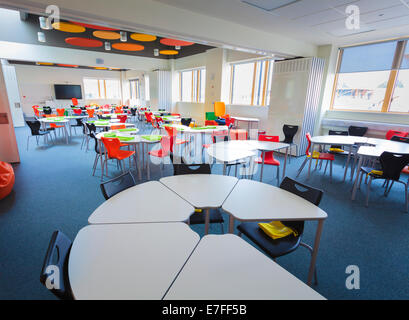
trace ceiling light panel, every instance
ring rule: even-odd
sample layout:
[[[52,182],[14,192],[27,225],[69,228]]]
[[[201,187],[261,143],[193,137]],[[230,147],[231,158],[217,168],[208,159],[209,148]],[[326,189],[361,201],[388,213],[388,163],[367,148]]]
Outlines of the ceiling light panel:
[[[272,11],[277,9],[280,8],[291,5],[297,2],[299,2],[302,0],[243,0],[241,1],[247,4],[258,8],[267,11]]]

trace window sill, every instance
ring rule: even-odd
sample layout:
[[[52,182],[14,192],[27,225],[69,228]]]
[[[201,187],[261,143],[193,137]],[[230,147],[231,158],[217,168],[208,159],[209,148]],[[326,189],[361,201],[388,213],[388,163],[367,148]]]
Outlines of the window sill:
[[[248,105],[234,104],[227,104],[226,106],[236,107],[240,107],[255,108],[266,108],[269,106],[265,105],[267,106],[252,105]]]

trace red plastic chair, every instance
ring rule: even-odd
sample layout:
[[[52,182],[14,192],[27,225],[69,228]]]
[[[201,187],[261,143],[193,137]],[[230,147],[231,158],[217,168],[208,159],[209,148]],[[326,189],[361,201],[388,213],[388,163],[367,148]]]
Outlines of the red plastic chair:
[[[86,109],[86,111],[88,115],[89,118],[93,118],[94,117],[95,109]]]
[[[15,176],[13,168],[11,165],[5,162],[0,161],[0,200],[4,198],[10,194],[13,188],[15,181]]]
[[[389,130],[386,135],[386,139],[389,140],[391,140],[393,136],[406,137],[409,135],[409,133],[407,132],[397,131],[393,130]]]
[[[151,112],[145,112],[146,122],[148,123],[152,123],[152,117],[153,113]]]
[[[276,166],[277,168],[277,177],[278,185],[280,182],[280,169],[279,171],[280,165],[280,161],[276,160],[274,157],[274,151],[268,151],[270,152],[265,152],[264,155],[262,154],[260,158],[256,158],[255,161],[256,163],[261,164],[263,163],[263,157],[264,159],[264,163],[265,165],[269,165]],[[260,135],[258,139],[260,141],[275,142],[279,142],[279,136]]]
[[[247,140],[248,138],[248,132],[246,130],[242,129],[232,129],[234,130],[230,130],[230,139],[233,140]]]
[[[115,113],[121,114],[122,112],[123,114],[123,108],[121,107],[115,107]]]
[[[174,141],[173,140],[173,136],[163,136],[160,141],[161,145],[161,149],[155,150],[148,152],[149,155],[155,157],[163,159],[164,158],[170,155],[170,152],[173,152],[173,145]],[[149,158],[147,162],[148,164],[148,177],[150,176],[150,172],[149,165],[150,160]],[[160,166],[161,175],[162,177],[162,166]]]
[[[176,145],[180,145],[188,143],[190,141],[176,138],[177,134],[177,129],[173,127],[167,126],[166,126],[164,127],[167,132],[169,136],[173,137],[173,141]],[[173,147],[172,145],[171,150],[173,153]]]
[[[74,114],[78,115],[82,115],[82,110],[80,109],[73,109]]]
[[[317,167],[319,159],[320,160],[327,161],[327,162],[324,173],[325,174],[327,169],[328,163],[329,161],[330,165],[330,178],[332,182],[332,165],[335,158],[333,154],[325,153],[313,153],[312,156],[310,151],[311,145],[311,137],[310,133],[307,133],[306,136],[308,143],[308,145],[306,151],[306,158],[298,171],[297,177],[300,175],[303,169],[311,157],[316,160],[317,160],[316,165],[316,169]]]
[[[71,101],[72,99],[72,103],[75,107],[76,106],[78,105],[78,101],[77,98],[72,98]]]
[[[38,109],[39,109],[39,106],[32,106],[35,116],[38,118],[40,117],[40,113]]]
[[[205,126],[218,126],[218,123],[216,121],[212,120],[205,120]]]
[[[61,108],[57,108],[56,111],[58,116],[64,116],[65,114],[65,109]]]
[[[125,172],[125,169],[123,164],[123,160],[129,158],[133,155],[135,154],[135,151],[121,150],[121,143],[119,139],[117,138],[109,138],[101,137],[101,141],[102,141],[107,151],[107,159],[104,159],[104,162],[102,167],[104,167],[104,163],[108,160],[116,159],[120,164],[122,171]],[[108,174],[108,166],[106,166],[107,176]]]
[[[113,130],[126,129],[126,125],[122,124],[123,125],[113,125],[111,126],[111,130]]]
[[[127,115],[118,115],[117,118],[118,119],[120,120],[120,123],[125,123],[127,119]]]
[[[203,148],[207,149],[208,148],[214,143],[216,143],[217,136],[218,137],[227,137],[228,135],[228,131],[221,131],[217,132],[212,133],[211,138],[212,143],[210,144],[203,144]]]

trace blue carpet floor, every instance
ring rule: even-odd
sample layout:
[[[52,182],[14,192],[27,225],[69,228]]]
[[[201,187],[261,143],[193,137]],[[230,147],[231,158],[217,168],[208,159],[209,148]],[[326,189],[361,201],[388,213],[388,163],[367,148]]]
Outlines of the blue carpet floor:
[[[99,186],[100,180],[98,169],[95,178],[90,174],[95,154],[92,148],[87,152],[80,149],[82,136],[74,137],[68,146],[61,138],[54,144],[44,146],[43,141],[37,146],[33,138],[30,142],[29,151],[26,150],[26,140],[29,133],[28,128],[17,128],[16,132],[20,149],[21,164],[15,166],[16,181],[13,193],[0,202],[0,299],[54,299],[53,295],[39,283],[39,275],[43,260],[52,232],[58,228],[73,239],[80,229],[87,225],[88,216],[104,201]],[[404,213],[404,194],[402,186],[396,185],[388,198],[383,197],[381,182],[374,182],[369,209],[364,206],[364,187],[354,203],[350,199],[351,181],[343,182],[342,157],[334,165],[334,179],[330,184],[328,172],[324,177],[323,171],[315,172],[307,182],[305,169],[299,180],[326,191],[320,206],[329,214],[324,227],[318,259],[318,285],[313,288],[328,299],[409,299],[409,231],[409,215]],[[278,259],[278,263],[301,280],[306,281],[310,257],[306,249],[300,248],[293,253]],[[360,290],[348,290],[345,285],[346,275],[345,270],[350,264],[360,267]],[[317,222],[307,222],[303,241],[313,244]],[[287,175],[294,178],[303,158],[291,160],[287,168]],[[264,182],[276,185],[275,168],[265,167]],[[160,178],[158,167],[151,166],[152,174],[151,178],[156,180]],[[220,225],[211,225],[210,233],[220,233]],[[202,236],[205,228],[200,225],[191,227]],[[211,172],[221,174],[221,166],[214,165]],[[164,171],[164,177],[173,173],[168,164]],[[111,174],[115,174],[116,168],[112,165]],[[225,231],[229,217],[225,216]]]

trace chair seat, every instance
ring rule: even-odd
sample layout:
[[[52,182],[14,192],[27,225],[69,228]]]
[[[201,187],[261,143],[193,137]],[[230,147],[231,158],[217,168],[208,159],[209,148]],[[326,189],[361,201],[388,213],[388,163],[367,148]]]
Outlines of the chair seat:
[[[154,150],[149,152],[148,154],[156,157],[163,158],[169,155],[169,153],[164,151],[163,149],[158,149],[160,150]]]
[[[42,130],[38,131],[38,134],[41,135],[45,135],[50,133],[50,131],[45,131]],[[52,129],[54,129],[53,127]]]
[[[402,173],[409,174],[409,166],[405,167],[402,171]]]
[[[200,224],[204,224],[205,222],[205,212],[203,209],[203,211],[199,213],[195,213],[190,216],[190,223],[191,225]],[[212,223],[223,223],[224,221],[223,217],[219,210],[211,210],[209,216],[209,222]]]
[[[372,171],[378,171],[382,170],[380,168],[366,167],[361,167],[361,171],[362,171],[368,175],[369,175],[376,178],[381,178],[382,176],[382,174],[378,174],[375,172]]]
[[[122,160],[127,158],[135,154],[135,152],[134,151],[118,150],[117,153],[117,157],[116,155],[115,159]]]
[[[62,128],[65,126],[61,125],[57,125],[53,123],[52,123],[49,125],[53,128]]]
[[[247,222],[239,225],[237,229],[256,244],[269,256],[274,259],[281,256],[285,255],[297,249],[301,241],[301,237],[299,236],[296,237],[292,235],[279,239],[274,240],[265,234],[259,227],[257,222]]]
[[[277,160],[273,158],[270,158],[266,157],[264,161],[264,164],[268,165],[279,166],[280,166],[280,161]],[[260,157],[258,158],[256,158],[255,161],[256,163],[261,164],[263,163],[263,159]]]
[[[313,159],[318,160],[323,160],[334,161],[335,159],[334,155],[329,153],[320,153],[318,157],[313,156]],[[309,155],[308,157],[310,157]]]

